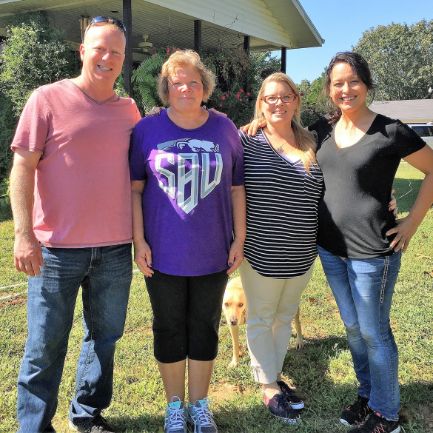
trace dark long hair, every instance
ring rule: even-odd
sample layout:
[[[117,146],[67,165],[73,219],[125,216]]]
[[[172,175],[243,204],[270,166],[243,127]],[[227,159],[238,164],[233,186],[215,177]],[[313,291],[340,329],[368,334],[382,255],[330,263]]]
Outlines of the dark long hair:
[[[326,75],[324,91],[328,97],[330,93],[331,77],[332,70],[335,65],[339,63],[345,63],[351,66],[352,69],[360,79],[366,86],[369,91],[374,89],[375,86],[373,81],[368,63],[360,54],[353,52],[347,51],[345,52],[338,52],[331,60],[326,69],[325,75]],[[330,123],[336,123],[341,115],[341,111],[338,109],[329,115],[329,119]]]

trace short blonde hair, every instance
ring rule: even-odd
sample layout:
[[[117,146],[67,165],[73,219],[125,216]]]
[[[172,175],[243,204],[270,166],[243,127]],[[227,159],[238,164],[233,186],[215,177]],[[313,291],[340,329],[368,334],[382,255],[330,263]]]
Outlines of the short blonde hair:
[[[284,73],[280,72],[276,72],[264,79],[261,86],[256,99],[254,118],[262,122],[264,118],[262,111],[263,98],[266,85],[271,82],[276,82],[286,84],[296,96],[295,102],[296,106],[291,124],[297,144],[302,153],[301,159],[308,173],[312,163],[316,162],[315,153],[317,146],[316,141],[313,134],[303,128],[301,122],[300,116],[301,110],[301,96],[293,80]]]
[[[178,50],[173,53],[162,66],[160,74],[158,78],[158,94],[163,104],[167,106],[168,104],[168,97],[169,93],[168,82],[169,77],[172,76],[179,67],[192,66],[200,74],[203,87],[203,101],[206,102],[212,94],[215,87],[215,75],[202,62],[198,53],[192,50]]]

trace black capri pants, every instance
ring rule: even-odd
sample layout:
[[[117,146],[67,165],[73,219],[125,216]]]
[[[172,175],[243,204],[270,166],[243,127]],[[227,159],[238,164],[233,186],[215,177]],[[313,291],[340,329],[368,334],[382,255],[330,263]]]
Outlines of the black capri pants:
[[[153,313],[154,355],[160,363],[171,363],[181,361],[187,358],[200,361],[210,361],[216,358],[218,350],[218,332],[221,315],[223,296],[228,278],[226,271],[200,276],[177,276],[165,274],[155,270],[153,276],[145,279],[152,307]]]

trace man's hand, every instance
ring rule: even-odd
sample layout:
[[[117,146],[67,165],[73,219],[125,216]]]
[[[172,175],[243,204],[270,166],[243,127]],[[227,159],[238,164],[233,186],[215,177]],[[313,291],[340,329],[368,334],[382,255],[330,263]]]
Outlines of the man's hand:
[[[20,234],[16,234],[14,244],[14,256],[15,268],[19,271],[23,272],[30,276],[35,276],[40,274],[40,269],[43,264],[43,261],[41,247],[34,235],[26,234],[28,235]]]

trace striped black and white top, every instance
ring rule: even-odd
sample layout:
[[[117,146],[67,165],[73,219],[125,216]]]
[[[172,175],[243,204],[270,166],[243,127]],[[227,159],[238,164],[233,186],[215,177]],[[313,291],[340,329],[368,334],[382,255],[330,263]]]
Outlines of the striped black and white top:
[[[310,268],[317,254],[316,245],[318,205],[323,190],[323,177],[318,164],[311,164],[310,173],[307,173],[301,160],[289,161],[275,151],[262,131],[261,129],[252,137],[240,132],[241,139],[244,149],[245,184],[247,200],[247,232],[244,253],[251,266],[261,275],[283,279],[302,275]]]

